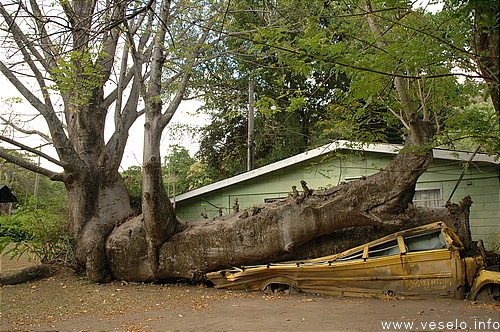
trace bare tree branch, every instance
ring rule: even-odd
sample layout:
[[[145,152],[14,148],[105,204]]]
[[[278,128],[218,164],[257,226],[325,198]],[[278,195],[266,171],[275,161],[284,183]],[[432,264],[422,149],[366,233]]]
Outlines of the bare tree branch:
[[[40,8],[35,0],[30,0],[31,7],[32,7],[34,12],[32,17],[38,18],[34,21],[36,21],[41,39],[41,47],[45,55],[45,59],[47,60],[47,68],[57,68],[56,60],[56,56],[53,52],[54,46],[47,31],[45,27],[45,23],[42,19],[42,14]]]
[[[51,138],[47,135],[37,130],[27,130],[17,125],[12,121],[3,117],[4,116],[0,116],[0,120],[2,120],[5,124],[22,133],[29,135],[37,135],[39,136],[46,141],[50,143],[53,143]]]
[[[161,127],[164,128],[170,121],[175,112],[184,98],[184,95],[188,85],[191,76],[191,72],[196,64],[199,63],[197,59],[202,50],[203,46],[209,35],[213,23],[205,29],[203,33],[198,40],[197,45],[191,53],[189,62],[185,69],[180,83],[175,96],[164,113],[161,120]]]
[[[50,178],[51,180],[64,182],[70,179],[68,175],[64,173],[58,173],[29,162],[23,159],[14,156],[6,152],[4,149],[0,148],[0,157],[6,160],[19,166],[29,170],[46,176]]]
[[[18,147],[22,149],[23,150],[30,152],[39,156],[59,166],[64,167],[64,164],[62,163],[58,160],[49,156],[34,148],[28,146],[16,141],[4,136],[0,136],[0,140],[1,140],[8,143]]]
[[[0,71],[11,83],[21,94],[35,109],[40,112],[46,107],[31,91],[31,90],[26,87],[8,67],[0,60]]]
[[[71,146],[61,123],[57,117],[56,113],[52,109],[47,110],[45,105],[5,66],[3,62],[0,61],[0,71],[7,78],[26,99],[29,103],[43,115],[49,127],[55,148],[59,150],[65,150],[58,155],[66,156],[70,160],[64,164],[71,169],[74,169],[76,163],[79,159]]]
[[[405,112],[407,122],[410,120],[415,111],[412,106],[411,99],[408,92],[408,88],[405,84],[403,75],[395,75],[394,78],[394,84],[398,93],[399,100]],[[377,19],[371,14],[367,14],[367,18],[370,28],[376,39],[379,47],[383,47],[388,46],[388,42],[384,38],[382,33]],[[370,13],[373,12],[370,0],[366,0],[364,8],[366,13]]]

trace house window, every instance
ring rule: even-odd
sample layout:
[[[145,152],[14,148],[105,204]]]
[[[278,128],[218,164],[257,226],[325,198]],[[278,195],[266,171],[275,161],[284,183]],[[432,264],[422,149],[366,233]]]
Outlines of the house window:
[[[265,200],[264,198],[264,203],[271,203],[281,200],[285,199],[283,198],[266,198]]]
[[[421,189],[416,189],[415,194],[413,201],[414,205],[422,207],[441,207],[444,205],[443,201],[442,188],[423,188]]]

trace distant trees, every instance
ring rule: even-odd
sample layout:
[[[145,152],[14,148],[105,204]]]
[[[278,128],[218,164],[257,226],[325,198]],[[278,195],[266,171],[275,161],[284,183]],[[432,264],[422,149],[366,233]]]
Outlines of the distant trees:
[[[206,173],[200,169],[200,163],[190,156],[187,149],[178,145],[172,145],[168,147],[168,152],[164,159],[161,169],[163,182],[166,188],[167,195],[171,196],[178,195],[206,184],[208,179]],[[142,209],[141,205],[142,189],[142,168],[139,166],[132,166],[121,173],[129,192],[132,207],[137,213],[141,213]]]
[[[67,196],[63,184],[59,182],[53,182],[45,176],[33,173],[17,165],[0,158],[0,184],[8,186],[14,193],[18,201],[12,204],[12,215],[0,215],[0,254],[4,251],[5,246],[15,242],[10,253],[13,258],[29,251],[37,256],[41,261],[46,262],[65,261],[63,262],[73,264],[70,246],[71,240],[67,230],[68,211],[67,206]],[[36,162],[37,156],[21,151],[9,151],[9,153],[28,162]]]
[[[210,74],[201,81],[205,83],[204,108],[212,115],[212,123],[202,128],[203,136],[198,157],[206,164],[211,176],[221,179],[245,171],[248,82],[254,79],[256,88],[256,164],[263,165],[304,151],[309,147],[342,138],[355,141],[402,143],[414,116],[422,118],[434,125],[435,145],[460,146],[462,140],[490,145],[488,149],[493,153],[499,152],[496,141],[498,126],[491,117],[489,126],[477,125],[474,134],[458,129],[460,114],[468,114],[475,97],[481,95],[493,98],[493,110],[498,86],[498,65],[495,73],[495,52],[498,48],[498,17],[495,10],[484,12],[485,8],[496,9],[495,1],[442,1],[443,8],[434,12],[411,6],[406,0],[384,3],[365,1],[306,1],[285,0],[274,2],[240,1],[231,8],[227,26],[239,32],[229,34],[224,43],[230,56],[203,64]],[[491,45],[479,52],[479,47],[485,47],[487,39]],[[458,79],[457,71],[461,72],[464,79]]]
[[[263,30],[268,27],[279,29],[287,29],[279,26],[283,18],[279,1],[275,3],[267,2],[239,1],[230,8],[226,26],[229,33],[223,44],[227,51],[227,56],[203,64],[208,74],[200,80],[204,85],[204,93],[200,97],[204,102],[203,110],[211,115],[211,124],[201,128],[202,136],[200,150],[196,156],[205,164],[210,177],[214,179],[222,179],[246,171],[248,90],[250,80],[255,83],[255,162],[256,168],[305,151],[310,148],[328,142],[330,137],[325,139],[318,124],[325,119],[327,105],[338,102],[348,88],[348,78],[341,73],[335,73],[328,64],[318,62],[314,71],[297,70],[283,59],[290,55],[279,50],[279,42],[265,42],[266,35]],[[291,41],[300,31],[287,30],[286,40]]]
[[[34,205],[39,207],[50,206],[54,209],[59,209],[62,213],[66,213],[67,197],[63,185],[58,182],[52,182],[48,177],[31,172],[15,164],[9,162],[4,159],[0,158],[0,185],[6,185],[14,192],[18,202],[14,207]],[[36,163],[37,156],[21,151],[10,151],[9,153],[28,162]]]

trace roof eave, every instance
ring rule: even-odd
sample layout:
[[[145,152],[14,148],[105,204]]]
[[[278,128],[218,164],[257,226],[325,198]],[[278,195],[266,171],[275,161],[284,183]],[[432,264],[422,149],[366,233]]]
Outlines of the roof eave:
[[[177,202],[201,195],[232,185],[255,178],[262,175],[308,160],[321,156],[336,150],[346,149],[359,151],[383,153],[396,155],[403,147],[403,145],[397,144],[387,144],[383,143],[373,144],[362,144],[344,140],[340,140],[311,150],[247,172],[193,190],[176,196],[170,199]],[[438,149],[433,149],[433,157],[437,159],[453,160],[458,161],[469,161],[474,152],[459,151]],[[494,158],[483,154],[475,154],[472,161],[498,164],[499,162],[494,160]]]

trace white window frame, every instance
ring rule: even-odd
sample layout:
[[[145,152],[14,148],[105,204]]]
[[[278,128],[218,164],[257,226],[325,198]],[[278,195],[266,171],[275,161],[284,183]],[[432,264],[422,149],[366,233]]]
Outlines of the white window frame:
[[[429,187],[425,188],[415,188],[415,195],[413,199],[413,203],[415,206],[428,207],[444,207],[443,191],[441,187]],[[433,194],[428,197],[420,198],[419,195],[420,194],[426,195]]]

